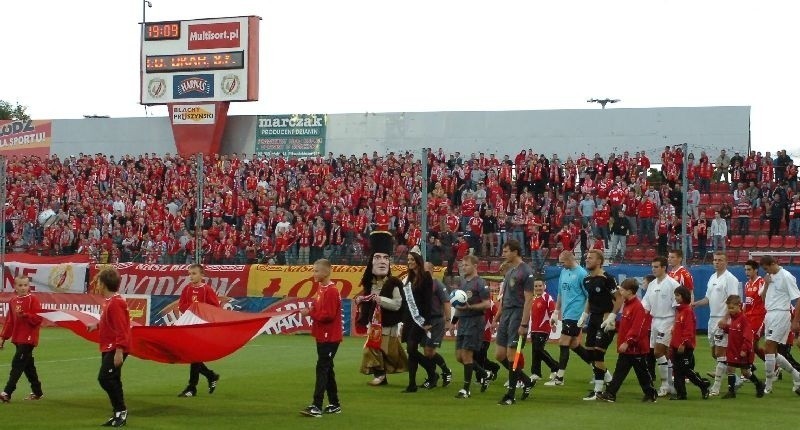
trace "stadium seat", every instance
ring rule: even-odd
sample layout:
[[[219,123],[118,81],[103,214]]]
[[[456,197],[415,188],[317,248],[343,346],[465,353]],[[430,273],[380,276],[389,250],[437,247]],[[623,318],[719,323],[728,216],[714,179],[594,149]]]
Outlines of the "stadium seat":
[[[752,214],[751,221],[755,219],[760,219],[761,215],[763,214],[763,210],[760,206],[753,209]]]
[[[778,256],[777,259],[778,264],[783,265],[789,265],[791,262],[792,257],[790,256]]]
[[[484,260],[480,260],[478,266],[478,272],[481,273],[485,273],[489,271],[490,267],[490,265],[488,261]]]
[[[727,261],[732,262],[736,261],[739,251],[737,250],[727,249],[725,253]]]
[[[798,246],[797,240],[796,240],[795,236],[785,236],[784,241],[783,248],[788,249],[796,249]]]
[[[783,247],[784,243],[784,237],[779,235],[775,235],[770,239],[769,243],[769,247],[771,248],[778,249]]]
[[[742,247],[744,240],[743,236],[737,235],[733,235],[730,242],[729,246],[732,248],[738,248]]]
[[[714,218],[714,214],[717,209],[717,206],[708,206],[705,211],[706,217],[708,219],[712,219]]]
[[[630,247],[634,247],[638,245],[639,243],[639,239],[638,235],[631,235],[627,237],[627,239],[626,246]]]
[[[645,254],[643,249],[641,248],[634,248],[631,253],[630,260],[634,262],[640,262],[644,261],[644,258]]]
[[[744,248],[749,248],[751,249],[755,247],[756,243],[756,239],[754,235],[750,234],[745,236],[744,239],[742,246]]]
[[[755,246],[756,248],[761,249],[768,248],[770,244],[770,241],[767,235],[762,234],[757,237]]]
[[[713,193],[715,194],[711,194],[709,202],[713,205],[720,205],[722,202],[722,194],[718,193]]]
[[[745,250],[741,250],[738,254],[738,258],[737,258],[736,262],[740,264],[743,264],[749,260],[749,251]]]
[[[647,248],[645,251],[645,262],[652,261],[656,256],[656,252],[655,248]]]
[[[498,273],[502,262],[499,260],[492,260],[490,264],[490,269],[488,270],[492,273]]]
[[[558,248],[554,247],[552,247],[551,249],[550,247],[548,258],[551,260],[558,261],[559,256],[561,252]]]

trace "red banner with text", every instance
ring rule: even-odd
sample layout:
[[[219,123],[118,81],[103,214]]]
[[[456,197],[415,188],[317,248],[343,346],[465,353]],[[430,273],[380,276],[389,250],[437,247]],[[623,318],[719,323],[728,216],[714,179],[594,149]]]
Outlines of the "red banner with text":
[[[47,293],[33,293],[39,300],[43,310],[68,310],[86,312],[99,315],[101,311],[101,307],[104,300],[102,296],[93,294],[69,294]],[[142,325],[148,325],[150,318],[151,297],[144,295],[124,295],[126,301],[128,305],[131,320]],[[8,302],[14,297],[14,293],[0,293],[0,322],[4,322],[8,311]],[[54,325],[49,323],[46,325]]]
[[[112,264],[120,273],[122,280],[120,288],[120,292],[127,294],[168,295],[180,295],[184,287],[189,283],[188,274],[188,265],[169,265],[126,263]],[[232,297],[242,297],[247,296],[248,272],[251,266],[241,265],[205,265],[205,272],[206,280],[219,296]],[[97,293],[95,278],[101,269],[108,265],[92,264],[90,268],[90,292]]]

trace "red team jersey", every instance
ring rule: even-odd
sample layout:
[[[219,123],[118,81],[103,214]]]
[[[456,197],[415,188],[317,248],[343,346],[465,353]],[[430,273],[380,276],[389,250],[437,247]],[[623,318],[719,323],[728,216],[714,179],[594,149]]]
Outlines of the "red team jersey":
[[[184,312],[195,302],[209,304],[220,308],[220,303],[216,293],[208,284],[202,282],[195,285],[191,284],[187,285],[182,292],[179,301],[179,311]]]
[[[759,275],[752,281],[746,281],[744,288],[744,292],[745,296],[743,312],[749,321],[750,325],[754,332],[760,335],[763,327],[766,312],[764,300],[761,296],[761,292],[763,291],[765,282]]]
[[[37,314],[41,311],[41,304],[37,297],[29,293],[24,296],[14,296],[8,303],[6,320],[0,337],[6,340],[10,339],[13,344],[26,344],[37,346],[39,339],[39,331],[42,321],[42,317]]]
[[[102,306],[100,320],[98,326],[99,346],[101,352],[108,352],[115,351],[118,347],[125,352],[129,351],[131,339],[130,318],[127,304],[124,298],[118,294],[114,294],[113,296],[106,298]]]
[[[675,269],[668,272],[668,276],[675,280],[682,286],[686,287],[688,290],[693,291],[694,289],[693,277],[685,267],[680,266]]]
[[[530,329],[532,333],[550,333],[551,329],[550,318],[555,309],[555,302],[549,294],[545,292],[542,296],[534,298],[531,305],[530,316],[531,314]]]
[[[728,335],[728,345],[726,351],[726,359],[729,366],[742,368],[750,366],[754,360],[754,344],[753,346],[754,334],[753,330],[750,326],[748,319],[742,311],[736,315],[731,315],[728,323],[722,328]],[[742,356],[741,352],[744,352],[744,356]]]

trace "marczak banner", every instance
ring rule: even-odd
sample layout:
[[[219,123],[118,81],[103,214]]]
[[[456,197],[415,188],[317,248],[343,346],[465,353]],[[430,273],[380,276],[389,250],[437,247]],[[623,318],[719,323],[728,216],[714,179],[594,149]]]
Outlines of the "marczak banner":
[[[303,157],[313,157],[325,154],[326,128],[327,116],[323,114],[292,114],[290,115],[261,115],[257,117],[255,150],[257,154],[290,156]]]

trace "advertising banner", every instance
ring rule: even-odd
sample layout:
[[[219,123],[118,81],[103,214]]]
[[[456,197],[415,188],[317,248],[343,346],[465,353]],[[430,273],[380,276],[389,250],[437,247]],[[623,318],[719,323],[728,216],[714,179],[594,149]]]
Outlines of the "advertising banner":
[[[257,154],[278,155],[302,157],[311,157],[325,154],[325,147],[327,116],[322,114],[295,114],[293,115],[259,115],[256,127],[256,137],[255,150]]]
[[[52,120],[20,120],[16,121],[0,120],[0,155],[7,157],[15,156],[38,156],[42,158],[49,157],[52,138]]]
[[[214,104],[211,104],[201,104],[197,105],[191,104],[176,104],[171,111],[172,124],[214,124],[216,116],[216,108]]]
[[[99,315],[104,298],[100,295],[88,294],[68,294],[38,293],[33,293],[39,300],[44,310],[69,310],[93,313]],[[150,320],[150,297],[145,295],[124,295],[128,306],[131,319],[134,322],[143,325],[148,325]],[[4,292],[0,294],[0,322],[4,322],[8,309],[8,301],[14,297],[14,293],[8,293]]]
[[[7,262],[5,266],[3,287],[0,291],[5,292],[14,292],[14,278],[21,275],[29,276],[31,283],[32,291],[39,292],[70,293],[86,293],[86,274],[89,263],[38,264],[19,262]]]
[[[152,264],[120,263],[113,265],[120,273],[122,279],[120,291],[126,294],[179,295],[189,282],[188,275],[188,265],[164,265]],[[205,265],[206,281],[216,292],[219,296],[232,297],[243,297],[247,295],[248,273],[250,266],[242,265]],[[94,264],[89,267],[91,280],[88,291],[96,293],[95,277],[105,265]]]

